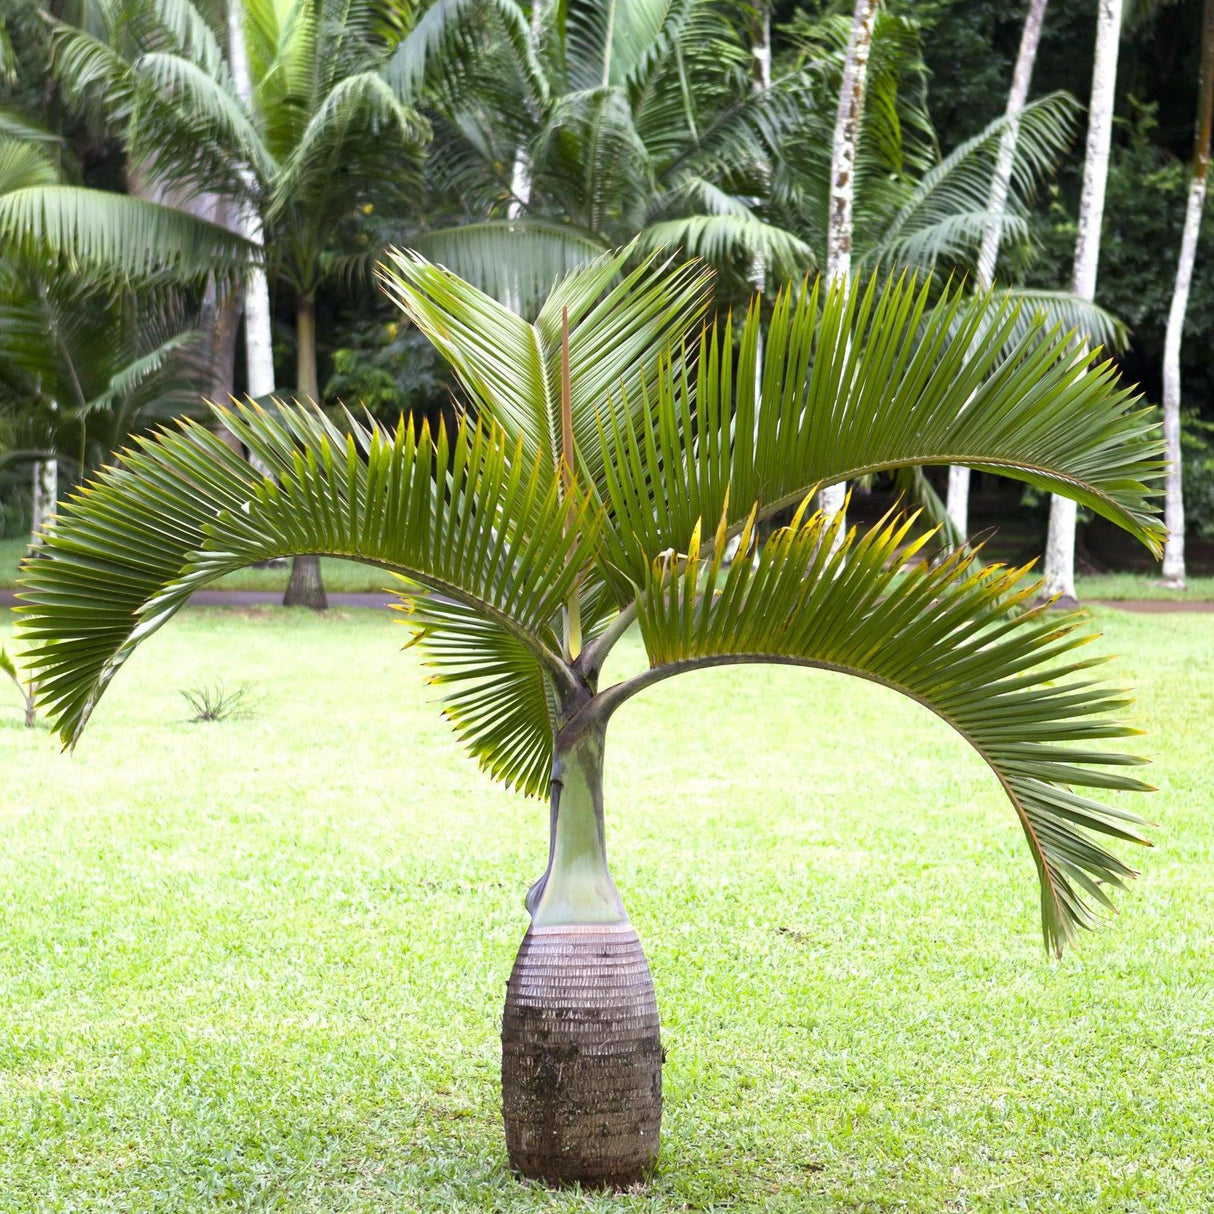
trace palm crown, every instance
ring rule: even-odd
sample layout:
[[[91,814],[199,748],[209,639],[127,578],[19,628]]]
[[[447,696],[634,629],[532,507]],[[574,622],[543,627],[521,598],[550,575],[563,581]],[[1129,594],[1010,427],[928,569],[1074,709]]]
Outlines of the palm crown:
[[[1107,718],[1125,699],[1090,682],[1058,681],[1093,664],[1067,655],[1089,638],[1077,616],[1008,611],[1031,596],[1018,569],[976,568],[969,553],[902,570],[912,519],[894,516],[836,546],[805,502],[815,486],[893,467],[964,462],[1070,495],[1158,549],[1162,532],[1148,497],[1160,469],[1156,428],[1109,368],[1062,333],[1024,325],[1013,308],[947,290],[930,310],[928,288],[909,279],[781,294],[767,330],[757,395],[758,311],[752,310],[736,344],[728,331],[700,327],[710,278],[699,266],[643,264],[620,277],[625,253],[604,258],[565,279],[532,324],[417,255],[397,252],[381,272],[385,287],[450,360],[478,414],[437,430],[403,421],[393,433],[349,416],[346,431],[305,406],[218,408],[218,416],[270,469],[264,477],[194,422],[141,441],[67,504],[25,571],[23,632],[35,645],[42,697],[66,743],[75,743],[101,693],[128,655],[200,586],[227,571],[275,556],[318,552],[376,563],[408,579],[400,591],[446,691],[446,711],[472,751],[499,779],[533,795],[546,790],[555,754],[644,686],[684,670],[727,662],[776,661],[838,669],[886,684],[925,704],[959,731],[993,768],[1021,820],[1041,877],[1044,930],[1052,947],[1085,924],[1130,871],[1093,837],[1139,838],[1132,817],[1071,789],[1146,787],[1113,769],[1140,761],[1090,744],[1135,732]],[[651,663],[647,674],[600,689],[603,658],[634,619]],[[792,507],[793,519],[760,545],[757,524]],[[723,567],[726,539],[741,535],[740,557]]]

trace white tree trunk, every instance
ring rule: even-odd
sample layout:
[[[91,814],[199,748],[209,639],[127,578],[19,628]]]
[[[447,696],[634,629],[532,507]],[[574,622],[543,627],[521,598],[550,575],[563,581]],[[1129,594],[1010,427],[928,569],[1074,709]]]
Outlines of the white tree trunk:
[[[755,0],[753,7],[753,23],[754,39],[752,45],[753,66],[752,91],[756,93],[767,91],[771,85],[771,38],[770,13],[765,0]],[[761,299],[767,287],[766,260],[763,253],[759,252],[752,257],[748,277],[751,286]],[[764,338],[761,327],[758,336],[754,377],[756,402],[760,401],[762,386],[762,368],[764,352]]]
[[[57,502],[58,492],[58,464],[56,459],[42,459],[33,462],[32,512],[31,539],[36,540],[52,517]]]
[[[1164,552],[1162,573],[1165,581],[1178,586],[1185,584],[1184,515],[1181,463],[1181,422],[1180,349],[1206,190],[1206,174],[1195,172],[1191,179],[1175,285],[1169,313],[1165,338],[1163,373],[1163,416],[1167,469],[1165,483],[1165,520],[1168,531]]]
[[[248,396],[258,398],[272,394],[276,388],[273,359],[271,315],[268,281],[263,266],[257,265],[247,273],[244,289],[244,317]],[[237,94],[246,107],[251,103],[252,89],[244,37],[242,0],[228,0],[228,28],[229,60]],[[243,235],[259,248],[264,248],[264,230],[260,215],[251,203],[240,207],[239,222]],[[251,171],[247,169],[243,175],[247,189],[252,189],[254,182]]]
[[[520,218],[527,210],[530,204],[532,191],[532,168],[528,153],[524,146],[520,146],[516,151],[511,174],[511,199],[507,206],[507,219],[514,220]],[[530,37],[533,48],[538,52],[542,36],[547,0],[533,0],[530,19]],[[517,281],[509,287],[503,303],[517,313],[521,313],[521,290]]]
[[[876,0],[856,0],[842,78],[833,138],[827,232],[827,277],[829,283],[844,282],[850,277],[853,230],[854,179],[858,140],[863,112],[867,69],[877,8]],[[846,499],[846,485],[841,483],[824,488],[819,494],[819,508],[829,519],[842,514]],[[840,542],[846,521],[840,519]]]
[[[877,6],[876,0],[857,0],[843,71],[833,139],[827,236],[827,276],[830,283],[850,277],[853,228],[854,178],[858,139],[863,112],[867,70]]]
[[[1163,411],[1167,469],[1165,483],[1165,520],[1168,532],[1163,559],[1163,577],[1166,583],[1178,586],[1185,585],[1184,533],[1185,529],[1182,479],[1180,350],[1206,191],[1211,145],[1211,128],[1214,121],[1214,0],[1206,0],[1204,7],[1198,90],[1198,104],[1191,178],[1177,272],[1165,337],[1163,376]]]
[[[987,205],[986,222],[978,260],[976,278],[979,289],[985,291],[993,284],[1018,137],[1018,123],[1013,121],[1005,129],[1001,139]],[[1025,108],[1048,0],[1030,0],[1005,111],[1006,116],[1014,120]]]
[[[976,287],[981,292],[987,292],[993,284],[1018,137],[1018,123],[1013,121],[1006,128],[1001,138],[987,204],[986,220],[976,270]],[[1007,116],[1014,119],[1025,108],[1048,0],[1030,0],[1005,111]],[[962,538],[968,537],[970,470],[964,467],[951,467],[949,477],[947,503],[947,514]]]
[[[1083,183],[1078,216],[1076,250],[1072,286],[1073,293],[1094,302],[1110,150],[1123,0],[1098,0],[1098,20]],[[1076,506],[1072,501],[1053,494],[1045,559],[1045,596],[1075,600],[1074,569]]]

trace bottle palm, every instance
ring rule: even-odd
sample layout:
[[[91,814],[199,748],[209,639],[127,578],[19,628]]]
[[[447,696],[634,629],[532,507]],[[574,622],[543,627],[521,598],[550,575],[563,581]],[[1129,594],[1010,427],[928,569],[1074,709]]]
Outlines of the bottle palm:
[[[306,406],[223,408],[218,415],[270,470],[262,476],[204,427],[189,422],[144,440],[68,504],[24,571],[22,632],[43,705],[66,744],[74,744],[121,664],[207,581],[266,558],[316,552],[375,563],[402,575],[399,593],[446,696],[446,711],[473,755],[503,783],[552,801],[549,865],[525,899],[532,918],[509,987],[503,1033],[503,1094],[511,1161],[529,1176],[621,1183],[642,1174],[657,1154],[661,1055],[651,979],[606,862],[601,779],[606,727],[616,710],[648,686],[686,671],[732,663],[776,662],[841,671],[886,685],[928,707],[960,733],[993,769],[1022,827],[1040,879],[1043,932],[1052,950],[1097,920],[1132,870],[1105,845],[1110,839],[1142,842],[1139,819],[1076,789],[1146,789],[1128,770],[1141,761],[1106,743],[1138,732],[1115,719],[1127,699],[1086,676],[1084,616],[1008,611],[1032,595],[1022,569],[978,568],[964,551],[938,564],[914,563],[914,520],[895,513],[839,542],[808,504],[815,487],[887,468],[968,463],[1073,496],[1158,551],[1163,533],[1150,498],[1161,474],[1159,431],[1111,369],[1062,333],[1048,332],[1007,303],[901,278],[781,293],[761,339],[757,307],[737,335],[703,322],[711,278],[698,266],[644,262],[625,273],[628,249],[581,268],[557,287],[532,324],[416,254],[396,253],[381,273],[385,288],[451,362],[476,413],[436,430],[403,422],[393,431],[350,417],[343,429]],[[642,674],[603,686],[603,659],[633,625],[649,659]],[[760,543],[760,525],[792,516]],[[727,568],[722,555],[734,535],[740,552]]]

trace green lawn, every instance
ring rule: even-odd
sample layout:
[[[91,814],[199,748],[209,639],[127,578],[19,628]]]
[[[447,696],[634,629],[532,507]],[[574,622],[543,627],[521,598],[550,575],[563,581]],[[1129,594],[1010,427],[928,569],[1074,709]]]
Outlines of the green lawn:
[[[1088,600],[1166,599],[1204,601],[1214,600],[1214,577],[1192,577],[1184,592],[1161,587],[1156,574],[1116,573],[1078,577],[1076,588],[1081,598]],[[335,592],[376,591],[395,584],[391,575],[367,565],[325,558],[323,562],[324,578],[327,588]],[[266,569],[247,569],[227,576],[216,583],[216,587],[237,590],[284,590],[289,572],[285,567]],[[0,540],[0,588],[12,587],[16,583],[18,564],[26,549],[25,540]]]
[[[377,568],[354,562],[322,558],[323,579],[328,589],[335,592],[374,592],[397,584],[391,574]],[[247,569],[228,575],[214,584],[217,589],[247,590],[285,590],[290,570],[285,565],[275,568]],[[17,581],[19,564],[27,548],[27,541],[23,539],[0,540],[0,588],[13,587]]]
[[[705,673],[649,691],[612,724],[607,783],[610,841],[618,880],[654,967],[668,1055],[663,1156],[651,1186],[624,1197],[554,1194],[515,1182],[507,1171],[498,1110],[498,1027],[505,980],[526,921],[520,898],[546,857],[546,807],[502,793],[464,759],[421,684],[419,660],[387,613],[197,610],[174,622],[124,669],[73,758],[60,757],[46,732],[20,729],[15,696],[0,705],[0,1211],[293,1211],[1057,1211],[1199,1211],[1214,1208],[1209,1132],[1214,1079],[1214,750],[1214,629],[1208,616],[1100,614],[1118,678],[1135,682],[1162,793],[1138,802],[1157,822],[1158,849],[1134,857],[1145,869],[1114,924],[1056,964],[1041,952],[1032,864],[992,776],[941,722],[891,692],[839,676],[777,669]],[[188,724],[180,689],[221,679],[254,687],[252,714],[220,724]]]

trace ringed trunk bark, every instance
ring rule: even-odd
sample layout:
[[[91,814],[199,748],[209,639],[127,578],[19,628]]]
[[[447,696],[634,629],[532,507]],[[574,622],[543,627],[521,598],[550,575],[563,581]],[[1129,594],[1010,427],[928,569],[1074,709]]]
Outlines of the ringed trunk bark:
[[[296,385],[299,399],[319,404],[319,392],[316,347],[315,302],[311,296],[301,296],[297,302],[297,370]],[[322,580],[319,558],[313,554],[293,557],[290,577],[283,601],[285,607],[299,606],[319,610],[327,610],[327,597]]]
[[[532,919],[509,978],[502,1028],[503,1112],[510,1165],[525,1177],[552,1183],[620,1187],[641,1181],[656,1163],[660,1132],[662,1051],[654,986],[644,954],[607,868],[602,815],[602,727],[557,752],[553,767],[549,867],[526,897]]]

